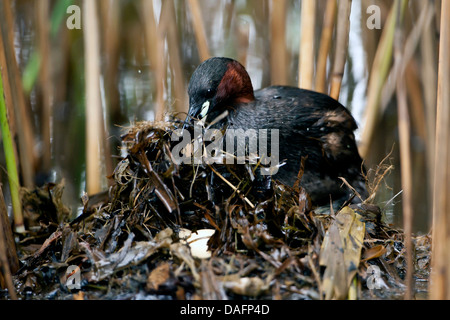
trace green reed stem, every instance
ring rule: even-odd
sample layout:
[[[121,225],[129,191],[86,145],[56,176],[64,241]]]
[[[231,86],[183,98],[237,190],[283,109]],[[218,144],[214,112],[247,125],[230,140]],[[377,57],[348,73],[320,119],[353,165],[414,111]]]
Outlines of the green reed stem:
[[[14,147],[9,126],[6,105],[4,97],[3,84],[2,76],[0,71],[0,122],[3,141],[3,145],[10,188],[11,198],[14,216],[14,219],[16,232],[25,232],[23,221],[22,211],[19,190],[20,186],[19,181]]]

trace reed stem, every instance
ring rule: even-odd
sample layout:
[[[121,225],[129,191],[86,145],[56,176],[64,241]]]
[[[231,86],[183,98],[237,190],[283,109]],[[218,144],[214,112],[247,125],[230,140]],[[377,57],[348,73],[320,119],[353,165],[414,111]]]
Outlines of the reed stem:
[[[450,200],[448,196],[450,192],[450,93],[450,62],[448,58],[450,55],[450,1],[443,0],[441,10],[440,45],[439,54],[438,77],[437,109],[436,120],[436,135],[434,177],[433,220],[433,236],[431,288],[431,299],[450,299],[450,255],[448,248],[450,241]]]
[[[426,127],[426,155],[428,183],[429,200],[433,198],[433,188],[432,178],[434,174],[434,166],[436,122],[436,109],[437,87],[437,53],[436,55],[437,42],[434,36],[433,19],[430,19],[422,30],[421,40],[419,44],[422,57],[423,57],[420,66],[420,75],[419,79],[421,82],[424,99]],[[436,14],[433,3],[424,1],[416,3],[420,5],[420,10],[430,10],[433,18]]]
[[[313,90],[314,66],[314,43],[315,27],[316,5],[316,0],[302,0],[301,17],[301,31],[300,56],[298,82],[298,87],[310,90]]]
[[[50,6],[49,0],[35,1],[36,9],[38,29],[37,27],[40,58],[40,84],[42,92],[41,125],[41,137],[43,149],[42,151],[41,166],[41,170],[46,173],[50,171],[51,167],[51,130],[52,124],[50,123],[52,118],[53,85],[51,78],[51,70],[52,66],[51,61],[50,38],[49,10]]]
[[[161,26],[157,24],[154,14],[153,2],[145,0],[141,0],[141,5],[143,14],[142,19],[144,21],[145,35],[145,42],[147,55],[150,62],[150,65],[153,71],[152,77],[155,83],[156,98],[155,108],[155,121],[160,121],[164,119],[165,108],[164,95],[164,81],[165,77],[166,61],[164,53],[164,46],[165,40]]]
[[[169,56],[169,66],[172,74],[173,92],[175,108],[175,112],[180,113],[187,113],[187,95],[185,85],[185,77],[182,68],[181,53],[178,31],[175,24],[176,18],[175,6],[173,0],[167,0],[163,2],[163,11],[161,20],[164,24],[163,30],[166,30]]]
[[[207,42],[206,34],[204,26],[202,17],[201,10],[198,0],[188,0],[190,11],[192,15],[192,23],[194,28],[199,54],[201,61],[203,61],[209,58],[210,54]]]
[[[381,115],[380,108],[380,100],[381,92],[391,66],[395,28],[397,20],[396,9],[399,4],[396,0],[392,6],[383,30],[382,36],[378,45],[374,60],[370,74],[367,97],[367,104],[365,110],[365,121],[359,146],[359,152],[362,158],[367,158],[375,129]]]
[[[270,26],[271,30],[270,47],[270,67],[271,83],[275,85],[287,85],[287,62],[286,39],[286,14],[287,4],[286,0],[274,0],[272,3],[271,21]]]
[[[322,93],[328,93],[328,89],[326,84],[327,76],[327,62],[331,46],[331,42],[333,34],[334,26],[336,18],[337,4],[336,0],[327,0],[324,21],[320,43],[320,48],[318,54],[316,75],[315,90]]]
[[[25,232],[20,195],[20,187],[15,154],[16,152],[12,139],[8,121],[8,117],[4,95],[2,75],[0,71],[0,121],[4,151],[6,160],[6,164],[10,189],[12,206],[14,215],[15,228],[16,232],[21,233]]]
[[[12,278],[12,274],[16,273],[19,268],[19,262],[16,250],[14,239],[8,218],[8,214],[6,206],[3,195],[3,190],[0,184],[0,265],[2,270],[0,270],[0,284],[2,281],[2,275],[5,282],[12,300],[18,299],[15,290]]]
[[[99,57],[100,53],[99,42],[98,19],[97,14],[96,2],[88,0],[84,0],[83,20],[84,24],[83,28],[84,32],[85,68],[86,120],[86,190],[89,195],[95,194],[101,191],[103,178],[101,164],[101,154],[103,145],[102,141],[104,125],[103,122],[103,116],[100,92],[100,70]]]
[[[412,175],[411,142],[410,138],[411,134],[410,123],[410,119],[407,101],[407,93],[405,79],[405,67],[404,64],[400,66],[400,73],[397,79],[396,88],[397,86],[397,106],[400,147],[401,177],[403,204],[403,214],[406,254],[407,268],[405,281],[406,283],[406,290],[405,299],[410,300],[412,296],[412,288],[413,284],[412,279],[414,265],[412,261],[412,221],[413,217],[412,194]],[[395,59],[399,65],[408,61],[404,61],[401,53],[400,40],[401,35],[397,34]],[[398,29],[396,32],[399,33]]]
[[[37,155],[35,151],[35,140],[33,130],[31,108],[27,108],[27,105],[24,92],[19,68],[14,49],[14,27],[13,14],[11,6],[11,1],[1,1],[0,6],[0,16],[2,16],[0,23],[2,31],[0,35],[0,62],[2,65],[6,102],[8,110],[13,117],[9,119],[10,130],[13,137],[18,137],[18,158],[20,162],[21,175],[23,179],[23,186],[31,188],[34,184],[34,169],[37,165]],[[13,113],[13,109],[18,111]]]
[[[331,75],[330,88],[330,96],[336,100],[340,99],[339,98],[342,80],[344,74],[345,64],[347,57],[348,44],[349,36],[350,20],[351,4],[351,0],[339,0],[336,34],[336,50],[334,63],[333,70]]]

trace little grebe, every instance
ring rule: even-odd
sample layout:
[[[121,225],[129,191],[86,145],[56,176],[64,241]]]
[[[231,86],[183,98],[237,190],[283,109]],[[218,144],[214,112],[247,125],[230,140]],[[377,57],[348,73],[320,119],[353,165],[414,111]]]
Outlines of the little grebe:
[[[301,164],[302,156],[306,158],[301,184],[309,194],[314,205],[330,204],[330,200],[348,199],[353,193],[339,177],[345,178],[350,185],[364,198],[368,196],[365,185],[364,167],[355,142],[354,131],[357,127],[356,122],[348,110],[337,101],[327,95],[290,86],[272,86],[254,91],[249,75],[240,63],[232,59],[220,57],[213,57],[201,63],[194,72],[190,80],[188,89],[190,105],[187,120],[200,119],[212,121],[228,110],[228,115],[219,123],[233,129],[279,129],[279,159],[287,161],[285,165],[280,167],[274,178],[291,186],[295,183]]]

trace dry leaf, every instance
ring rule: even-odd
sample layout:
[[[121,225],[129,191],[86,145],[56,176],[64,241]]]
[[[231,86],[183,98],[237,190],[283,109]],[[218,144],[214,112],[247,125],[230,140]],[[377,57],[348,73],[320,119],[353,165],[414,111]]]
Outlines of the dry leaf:
[[[373,247],[365,250],[363,254],[363,258],[362,261],[366,261],[380,257],[387,252],[386,248],[382,245],[377,245]]]
[[[158,289],[160,285],[165,283],[170,277],[170,267],[169,263],[165,262],[155,268],[150,274],[147,279],[147,283],[146,286],[147,290],[158,290]]]
[[[356,273],[360,261],[365,231],[365,225],[362,221],[361,216],[354,211],[350,207],[345,207],[336,215],[335,219],[329,228],[321,247],[319,264],[326,267],[323,277],[322,291],[326,299],[341,299],[345,298],[352,280]]]

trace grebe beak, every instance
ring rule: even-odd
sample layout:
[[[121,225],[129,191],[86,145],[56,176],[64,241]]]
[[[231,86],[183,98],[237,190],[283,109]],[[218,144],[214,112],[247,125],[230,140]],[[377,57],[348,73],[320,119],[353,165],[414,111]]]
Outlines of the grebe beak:
[[[191,107],[185,120],[183,125],[183,129],[184,129],[190,126],[193,119],[197,119],[199,122],[200,120],[199,124],[204,125],[206,121],[208,112],[209,112],[210,102],[208,99],[207,101],[205,101],[201,107],[202,108],[195,107]]]

